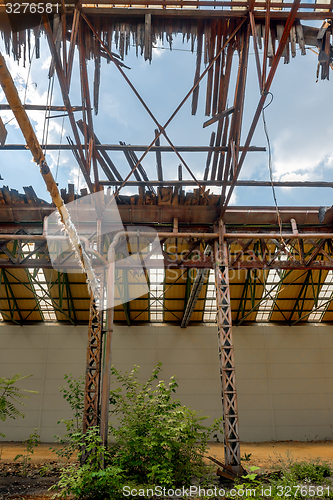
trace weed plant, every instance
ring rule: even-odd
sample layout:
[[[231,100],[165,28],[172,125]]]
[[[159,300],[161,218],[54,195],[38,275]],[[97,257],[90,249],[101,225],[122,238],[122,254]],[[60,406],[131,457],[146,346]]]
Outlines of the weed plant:
[[[203,460],[209,438],[213,433],[221,432],[222,419],[215,420],[210,427],[203,426],[204,417],[199,416],[195,411],[183,405],[174,395],[178,386],[175,378],[171,377],[170,382],[158,381],[161,364],[157,364],[147,382],[141,383],[138,379],[138,366],[129,373],[122,374],[113,367],[112,378],[119,386],[110,393],[110,417],[109,430],[111,443],[106,450],[102,443],[97,428],[91,428],[84,436],[81,430],[73,430],[74,426],[67,422],[68,435],[66,439],[70,444],[66,450],[77,450],[79,461],[83,453],[87,457],[83,465],[74,464],[63,469],[57,487],[58,491],[57,496],[63,498],[72,494],[75,498],[96,499],[113,499],[124,498],[122,491],[124,485],[137,488],[158,486],[171,488],[183,485],[190,485],[194,477],[199,478],[206,477],[210,470]],[[70,388],[62,393],[74,410],[82,411],[82,407]],[[75,381],[67,376],[67,380],[79,395]],[[76,414],[73,421],[80,416]]]
[[[0,420],[4,421],[8,418],[15,419],[19,417],[24,418],[24,414],[19,411],[17,407],[17,404],[23,405],[24,403],[20,400],[23,398],[29,398],[29,394],[28,396],[27,393],[36,393],[36,391],[27,390],[18,388],[16,383],[31,376],[22,376],[19,374],[15,374],[12,378],[0,377]],[[1,438],[6,436],[0,431]]]
[[[23,476],[27,476],[28,471],[28,467],[31,460],[31,456],[34,452],[34,448],[38,446],[40,443],[40,437],[37,432],[37,429],[34,429],[34,432],[29,436],[27,440],[23,441],[26,446],[25,450],[23,454],[19,454],[15,456],[14,461],[19,460],[21,460],[21,472]]]
[[[238,496],[246,497],[246,492],[252,492],[251,496],[258,499],[275,500],[292,498],[296,499],[333,498],[332,491],[328,485],[327,478],[332,475],[331,467],[326,463],[322,463],[318,460],[310,462],[293,462],[289,456],[280,473],[265,475],[261,475],[257,474],[258,467],[251,467],[250,472],[242,477],[242,479],[235,487],[239,494]]]

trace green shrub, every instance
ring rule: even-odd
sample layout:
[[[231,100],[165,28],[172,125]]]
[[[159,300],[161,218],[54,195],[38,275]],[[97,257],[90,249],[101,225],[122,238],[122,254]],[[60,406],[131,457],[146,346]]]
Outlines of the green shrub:
[[[29,463],[31,460],[31,456],[34,452],[34,448],[38,446],[40,443],[40,437],[38,433],[37,432],[37,427],[31,435],[22,443],[26,445],[26,447],[23,454],[19,454],[15,456],[14,461],[21,459],[21,471],[23,476],[27,476]]]
[[[304,462],[297,462],[291,465],[290,468],[291,473],[293,473],[298,480],[304,480],[306,479],[310,481],[315,483],[319,483],[323,482],[324,478],[331,476],[331,470],[329,465],[325,463],[313,462],[315,463],[309,463],[302,461]]]
[[[120,386],[110,392],[110,416],[113,421],[109,425],[110,438],[112,442],[106,450],[102,444],[98,428],[90,428],[85,435],[80,429],[69,434],[71,448],[77,450],[79,461],[83,453],[87,460],[80,466],[76,464],[62,469],[61,478],[56,488],[61,491],[56,495],[61,498],[74,494],[74,498],[113,500],[124,497],[121,489],[126,485],[150,487],[154,486],[171,487],[191,484],[194,476],[199,478],[211,470],[204,462],[203,457],[211,434],[221,430],[222,418],[217,420],[209,427],[203,426],[203,420],[208,417],[199,417],[196,412],[182,405],[179,400],[173,397],[178,384],[173,376],[168,384],[161,380],[153,387],[161,368],[161,363],[155,367],[147,383],[140,383],[137,376],[138,366],[129,373],[122,374],[112,367],[113,380]],[[78,408],[71,390],[77,391],[77,385],[74,380],[69,390],[63,391],[65,398],[73,403],[72,409]]]
[[[149,380],[143,384],[138,381],[137,375],[138,367],[135,367],[131,373],[123,375],[113,367],[112,375],[123,388],[122,393],[118,389],[111,392],[111,399],[113,403],[110,414],[118,417],[117,425],[110,424],[110,434],[115,441],[113,452],[112,463],[127,471],[128,477],[140,484],[156,484],[164,486],[171,486],[183,484],[189,484],[192,476],[201,474],[207,470],[202,457],[206,451],[208,439],[212,433],[221,430],[222,419],[216,420],[211,427],[205,427],[202,422],[208,417],[199,417],[195,411],[182,405],[178,399],[174,399],[173,395],[178,387],[175,377],[171,377],[168,386],[162,380],[153,388],[153,381],[158,379],[158,375],[161,369],[161,363],[154,368]]]
[[[62,446],[57,448],[51,447],[50,449],[56,453],[60,457],[70,458],[77,450],[77,431],[81,436],[84,405],[84,387],[85,383],[82,375],[78,380],[76,379],[70,374],[65,374],[64,378],[67,385],[60,388],[60,392],[63,394],[63,398],[67,401],[71,408],[73,414],[71,419],[62,419],[56,423],[60,424],[61,423],[65,425],[66,429],[66,434],[63,436],[55,436],[57,443]]]
[[[24,414],[23,414],[17,409],[16,404],[24,404],[20,399],[30,397],[25,393],[36,393],[36,391],[21,389],[16,386],[16,383],[31,376],[21,376],[21,374],[17,374],[10,378],[0,377],[0,420],[4,421],[8,418],[16,419],[16,418],[20,417],[24,418]],[[0,432],[1,438],[6,436]]]
[[[98,427],[91,427],[84,436],[80,430],[72,434],[73,443],[78,450],[78,457],[80,461],[83,452],[87,457],[84,465],[73,464],[62,469],[60,479],[57,485],[50,488],[59,491],[53,496],[62,499],[69,495],[73,495],[77,498],[108,500],[122,498],[121,490],[123,485],[123,471],[118,467],[108,465],[104,468],[105,464],[109,461],[109,454],[102,444]]]

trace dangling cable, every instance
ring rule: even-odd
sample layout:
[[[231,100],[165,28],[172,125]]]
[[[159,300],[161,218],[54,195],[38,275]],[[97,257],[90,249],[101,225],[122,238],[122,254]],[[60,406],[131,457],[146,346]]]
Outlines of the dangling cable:
[[[28,74],[27,75],[25,86],[25,91],[23,101],[23,107],[26,103],[26,100],[28,87],[28,83],[30,75],[32,63],[32,61],[34,54],[35,50],[35,46],[34,45],[33,51],[29,60]],[[15,119],[15,116],[14,116],[3,125],[5,126],[13,120]]]
[[[287,246],[282,236],[282,221],[279,210],[276,195],[276,193],[273,181],[272,160],[271,144],[270,142],[265,115],[265,109],[270,106],[273,101],[274,97],[272,93],[268,92],[271,97],[270,101],[267,105],[263,107],[262,113],[264,129],[268,147],[268,165],[271,185],[272,189],[273,197],[275,205],[280,232],[280,236],[284,246]]]
[[[60,146],[58,152],[57,162],[56,169],[55,180],[57,181],[59,167],[60,159],[61,148],[63,136],[64,128],[64,121],[65,117],[63,117],[62,122],[62,126],[60,134]]]
[[[50,116],[51,111],[50,108],[53,95],[54,81],[54,73],[51,78],[49,80],[47,97],[46,108],[45,112],[43,129],[42,144],[44,147],[43,153],[46,154],[46,144],[47,144],[49,128]]]

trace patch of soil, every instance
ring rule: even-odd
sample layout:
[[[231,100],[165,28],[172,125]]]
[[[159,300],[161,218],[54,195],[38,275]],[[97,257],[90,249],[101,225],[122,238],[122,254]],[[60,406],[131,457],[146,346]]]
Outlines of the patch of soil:
[[[0,499],[22,499],[27,500],[28,498],[41,499],[49,498],[55,493],[48,491],[50,487],[57,483],[59,476],[59,470],[52,464],[45,463],[42,467],[34,465],[30,465],[23,469],[21,464],[15,463],[8,463],[0,465]]]
[[[249,467],[254,466],[260,467],[261,472],[269,472],[280,469],[287,465],[288,463],[298,461],[304,461],[308,462],[316,460],[328,463],[333,469],[333,441],[327,441],[299,442],[297,441],[285,441],[281,442],[240,443],[240,448],[243,466]],[[222,443],[210,443],[210,455],[223,462],[224,458],[224,452]]]
[[[60,470],[65,464],[66,460],[61,461],[50,448],[52,445],[55,449],[58,445],[41,444],[34,451],[26,468],[22,467],[22,460],[14,461],[15,456],[24,452],[25,446],[19,443],[0,443],[0,500],[50,500],[54,493],[47,490],[58,482]],[[260,467],[262,473],[280,469],[291,461],[311,461],[316,460],[329,463],[333,468],[333,443],[325,441],[319,442],[299,442],[290,441],[286,442],[246,443],[241,443],[241,455],[243,459],[242,464],[247,468],[253,466]],[[208,454],[224,462],[224,448],[222,443],[210,443]]]

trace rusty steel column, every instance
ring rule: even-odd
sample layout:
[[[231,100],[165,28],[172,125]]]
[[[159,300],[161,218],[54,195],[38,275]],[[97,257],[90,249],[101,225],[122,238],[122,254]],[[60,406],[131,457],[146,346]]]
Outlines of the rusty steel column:
[[[219,231],[220,233],[219,242],[215,241],[214,245],[215,263],[215,278],[217,309],[218,340],[220,369],[224,432],[225,464],[233,467],[233,470],[238,473],[242,471],[240,456],[239,429],[238,417],[234,354],[232,331],[232,323],[229,282],[228,267],[228,250],[227,243],[223,240],[222,227],[222,221],[220,221]]]
[[[100,411],[101,375],[102,336],[103,318],[103,308],[98,309],[98,305],[92,293],[90,300],[89,322],[88,331],[87,354],[84,403],[83,424],[83,432],[86,433],[87,429],[93,426],[98,426],[100,423]],[[96,272],[100,285],[98,296],[98,300],[101,306],[104,299],[104,285],[105,279],[103,270]],[[103,239],[101,232],[101,227],[102,223],[101,218],[97,218],[97,251],[102,255]]]
[[[111,365],[112,343],[114,312],[114,288],[115,266],[115,247],[117,239],[115,237],[109,248],[108,255],[108,260],[109,264],[107,276],[107,330],[105,334],[105,342],[104,357],[102,371],[101,403],[100,418],[100,432],[102,440],[104,446],[107,446],[108,436],[108,426],[109,404],[111,381]]]
[[[89,321],[88,334],[87,355],[85,385],[84,413],[83,416],[83,432],[85,433],[90,427],[99,425],[99,410],[100,388],[101,355],[102,343],[102,327],[103,317],[102,312],[97,309],[95,299],[91,296],[90,304]]]

